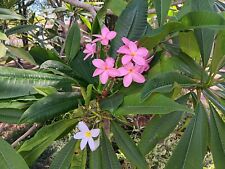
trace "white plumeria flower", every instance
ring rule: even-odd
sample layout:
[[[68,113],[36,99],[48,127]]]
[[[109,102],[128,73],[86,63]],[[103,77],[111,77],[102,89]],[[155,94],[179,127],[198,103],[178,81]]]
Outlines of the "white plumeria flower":
[[[99,142],[98,140],[94,141],[94,139],[92,139],[98,137],[100,133],[100,129],[91,129],[90,131],[86,124],[82,121],[78,123],[78,126],[77,126],[80,131],[81,132],[77,132],[74,136],[75,139],[81,139],[80,148],[82,150],[84,149],[88,142],[89,148],[90,146],[91,151],[95,151],[98,147],[99,146]]]

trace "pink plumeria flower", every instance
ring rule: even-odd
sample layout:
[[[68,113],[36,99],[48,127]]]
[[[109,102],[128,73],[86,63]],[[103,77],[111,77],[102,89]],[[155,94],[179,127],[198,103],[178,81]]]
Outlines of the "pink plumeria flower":
[[[107,45],[109,44],[109,40],[110,41],[115,38],[115,37],[117,33],[114,31],[110,31],[106,26],[104,27],[103,27],[101,31],[101,35],[92,35],[96,37],[98,37],[92,42],[96,42],[100,41],[102,45],[106,46]]]
[[[141,73],[148,71],[150,69],[150,65],[149,65],[152,59],[153,59],[153,55],[152,57],[149,57],[149,53],[147,57],[145,57],[145,65],[141,66],[136,64],[137,67],[139,67],[139,73],[143,74]]]
[[[121,46],[117,51],[119,53],[124,54],[124,56],[122,58],[122,64],[124,65],[128,64],[131,60],[135,62],[136,64],[141,65],[145,65],[145,58],[148,54],[148,50],[147,49],[142,47],[138,48],[136,42],[130,41],[130,40],[126,38],[122,38],[122,42],[123,41],[125,45]]]
[[[124,76],[123,80],[123,84],[125,87],[129,87],[131,85],[132,81],[134,81],[138,83],[143,83],[145,82],[145,78],[139,71],[139,67],[133,65],[135,64],[131,63],[127,63],[129,64],[125,65],[122,67],[118,69],[120,73],[120,76]]]
[[[80,148],[82,151],[86,146],[88,144],[91,150],[91,151],[95,151],[98,147],[99,146],[99,142],[98,140],[94,141],[94,139],[92,139],[98,137],[100,133],[100,129],[91,129],[90,131],[86,124],[82,121],[78,123],[78,126],[77,126],[80,131],[81,132],[77,132],[74,136],[74,139],[81,139]]]
[[[94,59],[92,62],[93,64],[97,69],[94,71],[93,76],[94,77],[99,75],[100,76],[100,80],[102,84],[106,84],[108,80],[109,77],[114,77],[119,76],[119,73],[117,69],[115,68],[114,67],[115,60],[113,58],[109,57],[104,61],[100,59]]]
[[[86,55],[84,59],[85,60],[89,57],[91,56],[92,58],[96,52],[96,43],[89,43],[87,44],[86,44],[84,52]]]

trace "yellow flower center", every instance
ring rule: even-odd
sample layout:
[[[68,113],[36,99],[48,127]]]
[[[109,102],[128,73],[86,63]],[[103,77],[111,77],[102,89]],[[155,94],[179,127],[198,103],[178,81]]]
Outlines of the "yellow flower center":
[[[133,72],[133,69],[129,69],[128,72],[131,73]]]
[[[137,55],[137,53],[136,52],[132,52],[131,55],[132,57],[133,55],[133,57]]]
[[[85,132],[85,137],[90,138],[92,135],[90,131],[86,131],[88,132]]]
[[[110,68],[107,66],[105,66],[104,70],[108,70]]]

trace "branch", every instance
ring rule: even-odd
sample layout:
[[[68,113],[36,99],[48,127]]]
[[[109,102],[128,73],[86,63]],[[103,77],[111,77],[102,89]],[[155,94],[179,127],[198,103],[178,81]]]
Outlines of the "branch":
[[[96,17],[96,12],[95,7],[89,4],[83,3],[85,2],[81,2],[78,0],[63,0],[63,1],[68,3],[72,5],[77,7],[82,8],[90,12],[94,19],[95,15]]]
[[[14,147],[16,147],[19,142],[23,140],[30,135],[39,127],[41,126],[37,124],[34,124],[30,129],[15,141],[13,142],[11,146]]]

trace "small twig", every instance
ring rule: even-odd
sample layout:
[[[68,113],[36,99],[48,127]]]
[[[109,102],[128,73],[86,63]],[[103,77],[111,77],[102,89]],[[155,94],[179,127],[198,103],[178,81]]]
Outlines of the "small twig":
[[[24,139],[30,135],[39,127],[41,126],[38,124],[34,124],[30,129],[15,141],[11,144],[12,147],[16,147],[20,141],[24,140]]]

